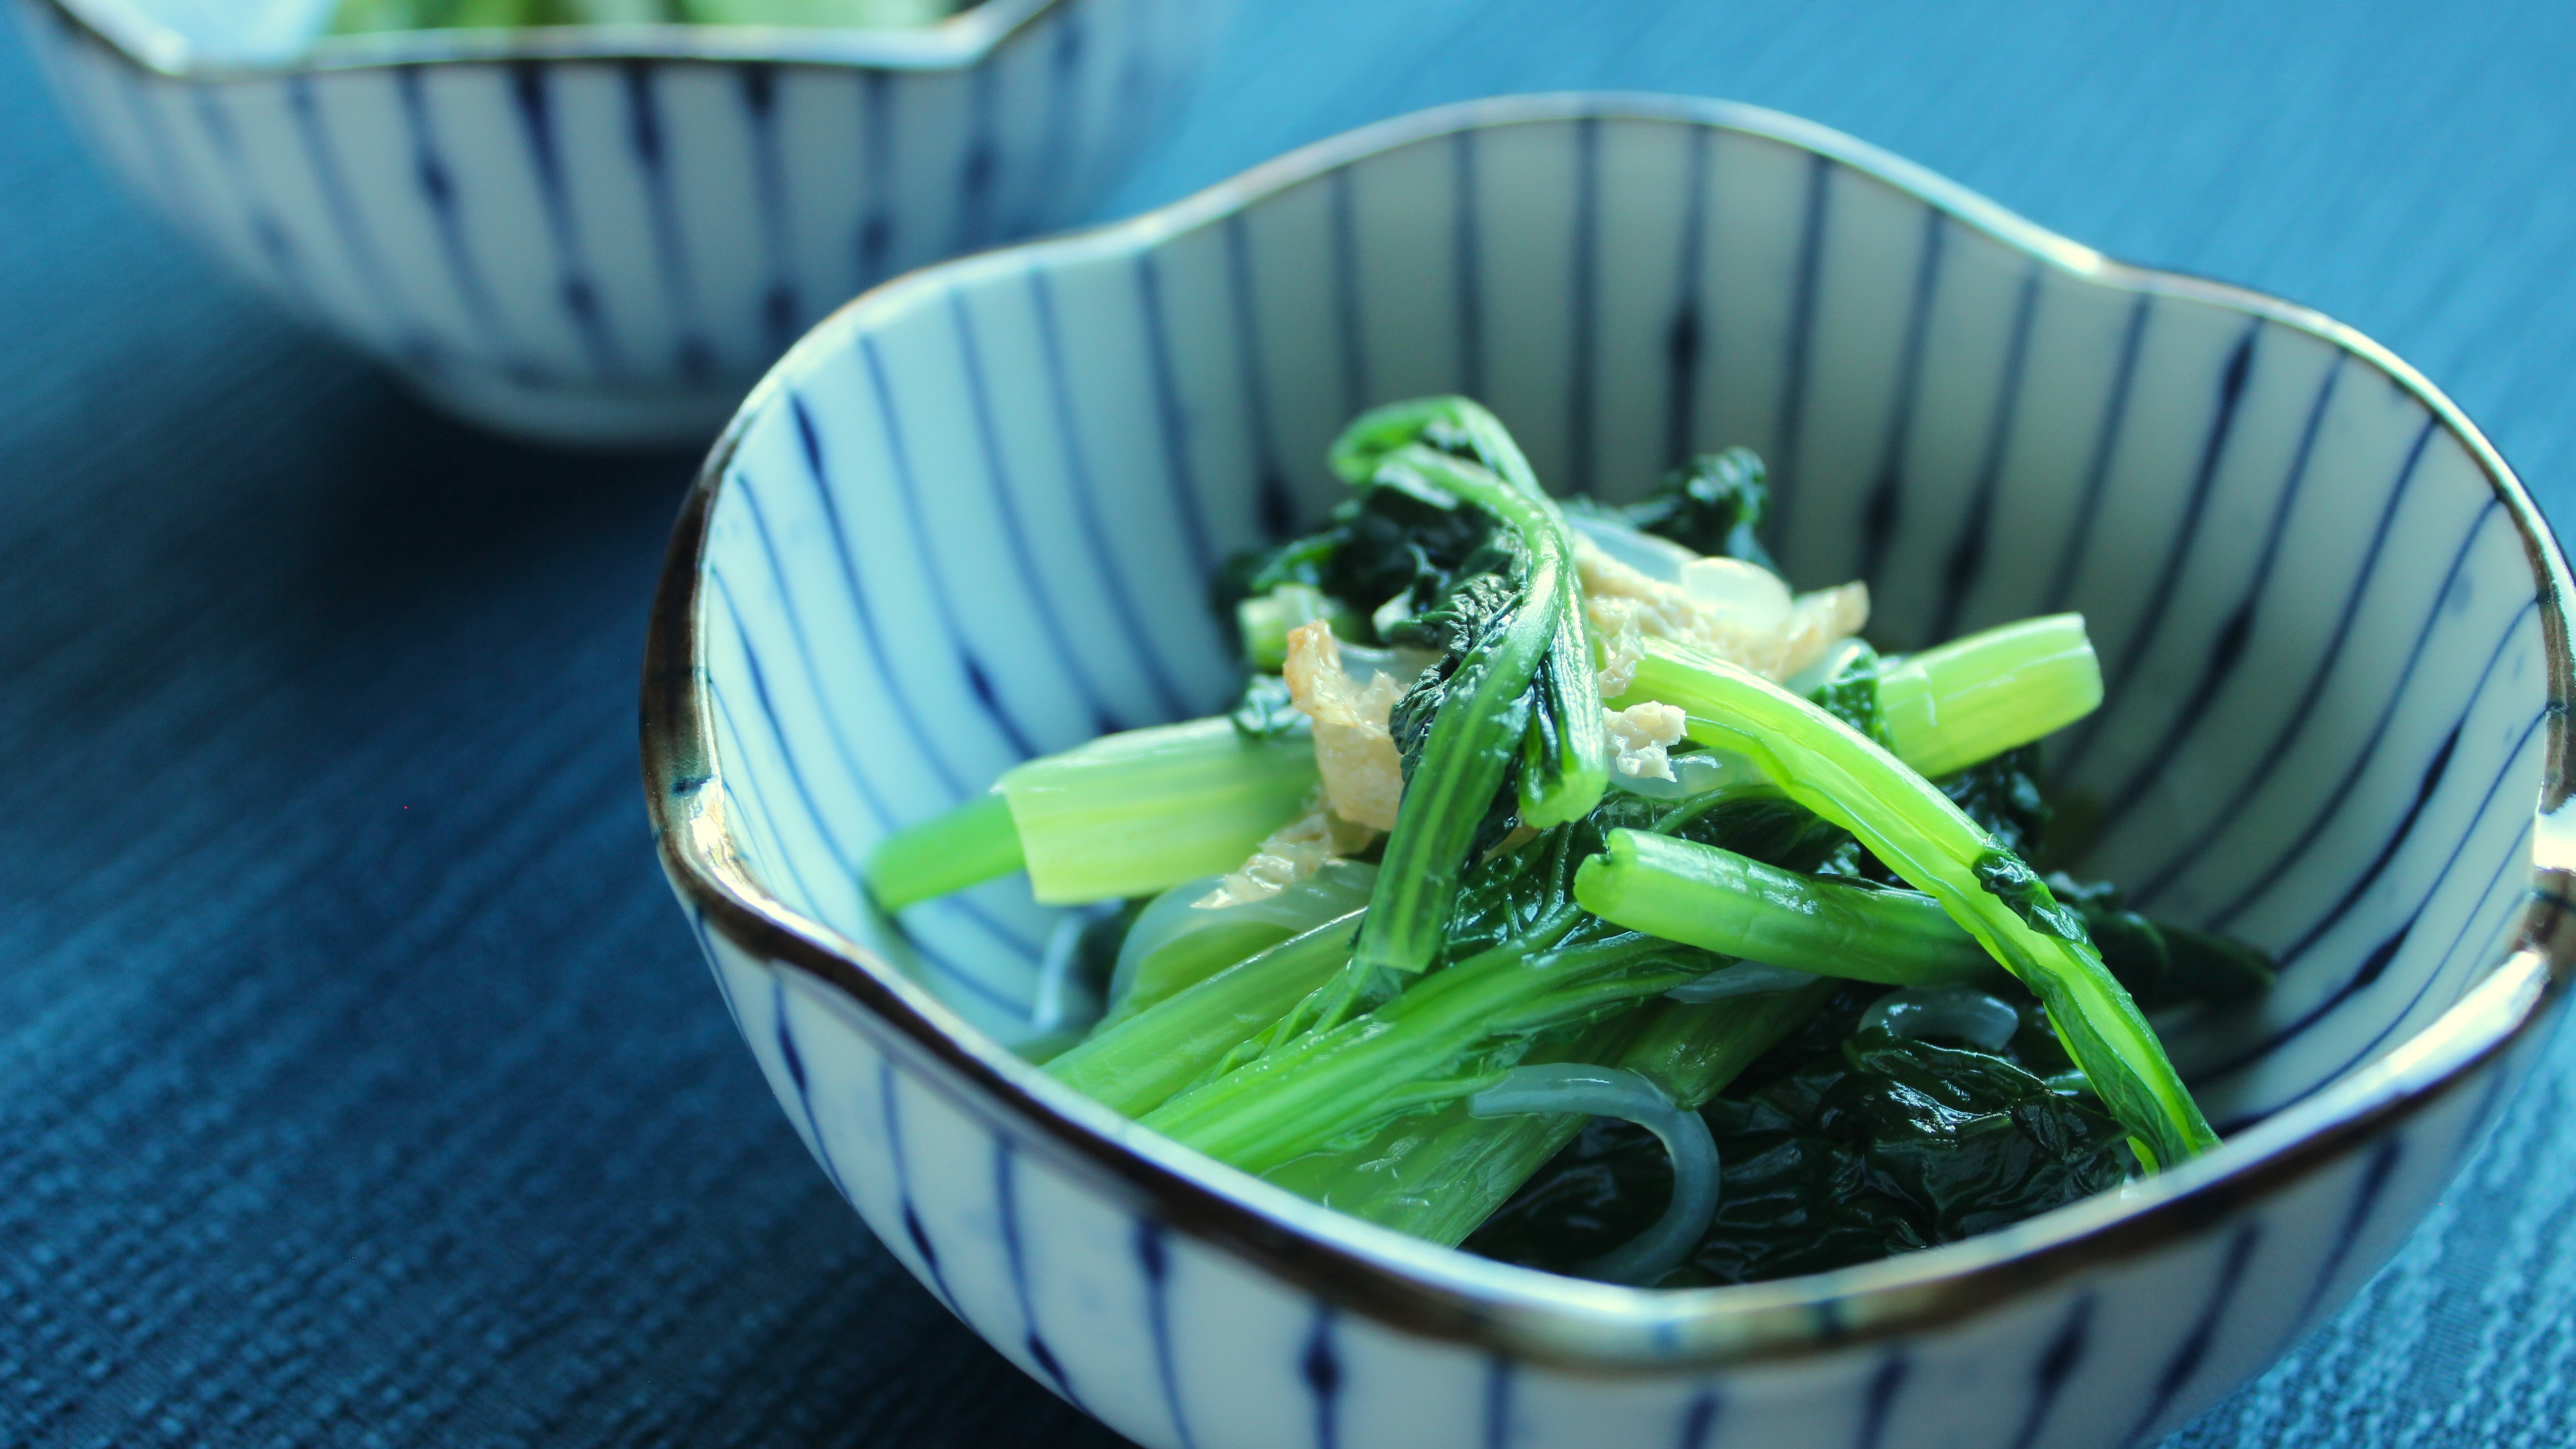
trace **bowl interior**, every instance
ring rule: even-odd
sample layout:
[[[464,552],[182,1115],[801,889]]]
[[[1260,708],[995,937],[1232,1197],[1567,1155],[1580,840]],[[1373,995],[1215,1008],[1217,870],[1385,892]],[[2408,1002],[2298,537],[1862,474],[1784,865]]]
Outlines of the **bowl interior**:
[[[1284,164],[1138,224],[935,269],[873,295],[828,325],[786,361],[743,418],[709,522],[699,627],[730,846],[782,906],[878,953],[1005,1042],[1045,1015],[1038,964],[1056,920],[1013,879],[912,910],[897,932],[864,902],[857,870],[883,832],[975,795],[1012,762],[1114,729],[1221,709],[1238,682],[1204,593],[1228,553],[1320,517],[1340,490],[1320,464],[1326,440],[1364,405],[1424,393],[1463,391],[1493,406],[1558,493],[1639,494],[1679,455],[1739,443],[1761,451],[1780,485],[1776,547],[1795,586],[1867,580],[1877,643],[1903,649],[2036,611],[2081,610],[2105,662],[2106,708],[2050,744],[2051,769],[2094,838],[2085,863],[2155,914],[2240,934],[2282,958],[2279,988],[2246,1009],[2167,1024],[2176,1057],[2224,1131],[2302,1099],[2428,1024],[2491,967],[2525,897],[2532,805],[2542,784],[2547,661],[2534,558],[2476,448],[2359,340],[2293,308],[2113,265],[1830,134],[1736,108],[1564,103],[1552,114],[1429,122]]]

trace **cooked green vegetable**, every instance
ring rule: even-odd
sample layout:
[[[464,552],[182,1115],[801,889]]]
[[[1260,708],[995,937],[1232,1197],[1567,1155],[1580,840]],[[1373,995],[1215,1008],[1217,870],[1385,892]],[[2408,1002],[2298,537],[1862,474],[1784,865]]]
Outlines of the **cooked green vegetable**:
[[[1585,908],[1616,924],[1717,952],[1815,974],[1907,985],[1977,980],[1993,972],[1993,963],[1980,944],[1950,921],[1937,901],[1916,892],[1874,889],[1783,869],[1719,848],[1623,828],[1608,835],[1603,853],[1585,862],[1575,881],[1575,896]]]
[[[1442,658],[1395,707],[1390,726],[1403,761],[1407,804],[1387,842],[1380,882],[1356,955],[1368,967],[1418,974],[1438,956],[1458,876],[1472,850],[1501,837],[1508,814],[1496,801],[1517,770],[1517,819],[1535,829],[1579,820],[1597,804],[1607,783],[1606,738],[1567,530],[1548,500],[1481,465],[1419,443],[1373,452],[1390,431],[1373,413],[1351,429],[1371,442],[1337,444],[1336,461],[1372,462],[1371,486],[1447,495],[1493,516],[1500,525],[1481,552],[1492,566],[1450,586],[1389,634],[1393,642],[1438,647]],[[1476,433],[1462,427],[1459,447],[1474,451]],[[1426,426],[1425,437],[1442,437],[1449,430]]]
[[[1715,454],[1701,455],[1667,475],[1654,495],[1619,510],[1625,520],[1642,532],[1668,539],[1703,555],[1733,557],[1777,571],[1758,534],[1769,510],[1766,467],[1752,449],[1737,447]]]
[[[2123,1182],[2137,1170],[2125,1128],[2081,1098],[2059,1094],[2012,1050],[1995,1053],[1853,1029],[1860,997],[1852,994],[1827,1013],[1846,1034],[1792,1053],[1795,1069],[1743,1093],[1731,1092],[1704,1107],[1722,1162],[1717,1217],[1688,1262],[1661,1281],[1668,1286],[1749,1282],[1846,1266],[1987,1232]],[[1636,1128],[1602,1121],[1469,1239],[1471,1250],[1536,1267],[1559,1269],[1627,1238],[1655,1216],[1670,1177],[1660,1146]]]
[[[2101,961],[2075,912],[2060,907],[2034,872],[1966,817],[1950,799],[1877,745],[1819,708],[1732,664],[1651,640],[1632,692],[1684,708],[1693,739],[1744,753],[1793,798],[1846,829],[1907,882],[1937,899],[1948,914],[2042,1000],[2071,1055],[2155,1165],[2170,1167],[2218,1141],[2139,1010]]]
[[[946,881],[949,889],[1007,872],[1011,849],[1000,837],[1009,828],[1038,901],[1072,903],[1152,894],[1193,878],[1236,868],[1265,836],[1296,816],[1315,779],[1311,748],[1291,731],[1253,740],[1224,718],[1120,732],[1065,753],[1032,760],[1005,772],[994,788],[1008,809],[997,812],[987,798],[889,835],[872,854],[866,873],[879,906],[889,912],[941,892],[924,887]]]
[[[1572,1116],[1495,1120],[1474,1118],[1462,1101],[1393,1119],[1360,1147],[1299,1157],[1267,1172],[1266,1179],[1354,1216],[1446,1246],[1463,1241],[1584,1128],[1586,1119]],[[1581,1036],[1535,1049],[1523,1061],[1607,1060],[1651,1078],[1681,1106],[1697,1108],[1815,1013],[1832,992],[1831,982],[1699,1007],[1668,1003],[1600,1024]]]
[[[1008,816],[987,796],[897,832],[880,845],[869,866],[870,888],[883,909],[892,910],[1021,869],[1028,849],[999,833],[1024,817],[1045,879],[1034,883],[1042,901],[1076,901],[1147,892],[1240,865],[1250,844],[1293,817],[1316,778],[1308,722],[1277,675],[1255,674],[1230,721],[1246,746],[1238,747],[1209,721],[1124,732],[1014,768],[998,788],[1023,790]],[[2056,616],[1990,630],[1890,666],[1867,654],[1819,690],[1818,703],[1884,744],[1917,772],[1964,756],[1984,763],[1942,779],[1955,801],[2017,851],[2022,824],[2045,811],[2029,761],[2014,748],[2071,720],[2068,701],[2099,695],[2098,666],[2075,616]],[[1880,701],[1893,689],[1903,717],[1934,722],[1888,733]],[[1188,840],[1131,828],[1134,821],[1182,822],[1186,814]],[[2007,815],[1989,819],[1971,797],[1989,799]],[[1937,654],[1946,660],[1936,668],[1908,667]],[[1433,565],[1425,576],[1447,579],[1455,569]]]
[[[1416,1108],[1447,1103],[1492,1085],[1524,1057],[1531,1040],[1554,1029],[1584,1026],[1624,1004],[1650,998],[1706,973],[1715,964],[1688,948],[1629,932],[1575,942],[1539,940],[1495,947],[1428,976],[1363,1017],[1307,1033],[1169,1102],[1139,1119],[1171,1137],[1252,1172],[1264,1171],[1306,1153],[1356,1143],[1390,1117]]]
[[[1349,959],[1357,912],[1313,928],[1176,993],[1134,1019],[1126,1028],[1106,1031],[1048,1062],[1047,1070],[1063,1082],[1123,1112],[1138,1116],[1160,1105],[1339,973]]]
[[[2035,741],[2090,714],[2102,701],[2102,680],[2081,616],[2063,614],[2026,619],[1882,664],[1875,673],[1877,707],[1883,722],[1883,743],[1926,777],[1944,777],[2009,748]]]
[[[1257,669],[1276,670],[1284,664],[1288,654],[1288,635],[1296,628],[1320,620],[1329,623],[1338,639],[1361,639],[1366,624],[1341,601],[1325,594],[1311,583],[1291,581],[1278,584],[1258,596],[1244,598],[1235,605],[1235,618],[1244,655]]]
[[[1331,446],[1329,464],[1351,491],[1323,529],[1229,563],[1211,599],[1254,673],[1231,716],[1115,736],[1009,771],[989,799],[897,833],[870,860],[870,888],[888,910],[1025,865],[1039,900],[1128,902],[1084,934],[1107,971],[1103,1017],[1045,1070],[1169,1137],[1346,1212],[1439,1242],[1640,1283],[1747,1281],[1954,1240],[2180,1161],[2215,1141],[2138,1005],[2233,1001],[2269,983],[2269,961],[2248,947],[2122,911],[2116,891],[2033,870],[2050,821],[2035,742],[2100,705],[2101,675],[2080,617],[2029,618],[1905,657],[1879,657],[1855,636],[1867,612],[1857,587],[1792,596],[1756,536],[1769,501],[1759,460],[1739,449],[1696,459],[1641,504],[1554,503],[1497,419],[1468,400],[1435,397],[1365,413]],[[1690,1166],[1679,1197],[1660,1140]]]

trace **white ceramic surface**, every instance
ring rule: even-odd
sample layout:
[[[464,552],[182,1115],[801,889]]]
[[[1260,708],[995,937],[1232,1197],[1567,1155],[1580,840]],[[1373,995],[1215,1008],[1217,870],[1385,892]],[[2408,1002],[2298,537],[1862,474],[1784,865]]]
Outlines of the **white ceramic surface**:
[[[2450,1178],[2553,1019],[2565,976],[2565,565],[2520,486],[2454,407],[2385,350],[2317,315],[2233,288],[2119,266],[1844,136],[1749,108],[1638,97],[1552,97],[1431,112],[1329,142],[1134,223],[937,267],[878,290],[818,329],[758,389],[715,455],[672,545],[646,675],[646,775],[666,863],[744,1037],[824,1170],[896,1255],[999,1351],[1123,1433],[1152,1446],[2122,1446],[2171,1427],[2270,1362],[2374,1272]],[[1035,958],[1054,921],[1007,881],[884,922],[863,901],[856,869],[880,834],[978,792],[1010,762],[1114,728],[1210,710],[1234,687],[1203,585],[1224,554],[1321,513],[1338,490],[1319,463],[1327,438],[1365,404],[1452,389],[1490,402],[1557,490],[1633,494],[1686,451],[1750,443],[1781,480],[1778,553],[1800,586],[1868,579],[1881,642],[1902,647],[2039,610],[2082,609],[2106,662],[2108,707],[2052,747],[2061,780],[2104,804],[2093,864],[2161,913],[2229,928],[2279,952],[2285,973],[2267,1000],[2176,1034],[2174,1050],[2230,1142],[2178,1171],[1972,1242],[1832,1274],[1748,1287],[1647,1294],[1511,1269],[1347,1221],[1171,1145],[1060,1089],[1001,1048],[1028,1032]]]
[[[878,33],[632,27],[510,33],[442,32],[329,39],[296,64],[259,64],[187,44],[135,0],[21,0],[45,70],[72,115],[111,165],[196,241],[302,318],[387,364],[434,405],[500,431],[568,444],[662,444],[710,438],[773,358],[841,301],[906,269],[1064,224],[1107,189],[1164,119],[1197,65],[1224,0],[991,0],[931,30]]]

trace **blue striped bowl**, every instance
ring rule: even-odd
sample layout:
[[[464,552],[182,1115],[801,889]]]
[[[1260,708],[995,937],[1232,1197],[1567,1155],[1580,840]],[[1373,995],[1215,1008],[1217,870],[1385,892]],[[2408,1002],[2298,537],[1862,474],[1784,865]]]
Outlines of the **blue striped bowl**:
[[[2128,1445],[2175,1424],[2265,1365],[2355,1292],[2427,1209],[2526,1065],[2566,983],[2566,567],[2528,497],[2469,422],[2413,370],[2349,329],[2266,296],[2109,262],[1894,158],[1800,121],[1712,102],[1581,96],[1484,102],[1389,123],[1311,148],[1135,222],[926,270],[863,297],[799,345],[748,401],[681,517],[662,585],[644,690],[646,778],[665,863],[740,1030],[821,1167],[898,1258],[1003,1354],[1111,1427],[1153,1446]],[[2109,706],[2054,748],[2063,783],[2099,802],[2097,867],[2159,911],[2250,936],[2286,963],[2267,1001],[2175,1032],[2174,1049],[2229,1142],[2179,1171],[1967,1243],[1807,1279],[1708,1290],[1644,1293],[1498,1266],[1346,1220],[1170,1144],[1061,1089],[1008,1052],[1049,1016],[1033,965],[1055,922],[1013,882],[914,909],[897,932],[862,900],[856,869],[882,832],[969,797],[1011,762],[1112,729],[1216,708],[1234,681],[1201,597],[1217,559],[1322,511],[1337,490],[1318,461],[1337,425],[1371,402],[1451,389],[1491,402],[1557,489],[1631,493],[1686,451],[1747,442],[1784,480],[1778,552],[1801,584],[1868,579],[1882,642],[1900,647],[2039,610],[2082,609],[2107,662]]]
[[[787,345],[847,297],[912,267],[1064,224],[1116,180],[1195,70],[1223,0],[990,0],[934,28],[884,33],[634,27],[504,33],[438,32],[328,39],[299,59],[268,63],[199,51],[144,17],[151,0],[22,0],[45,72],[106,160],[185,232],[298,316],[384,362],[431,403],[476,423],[539,440],[596,446],[704,442]]]

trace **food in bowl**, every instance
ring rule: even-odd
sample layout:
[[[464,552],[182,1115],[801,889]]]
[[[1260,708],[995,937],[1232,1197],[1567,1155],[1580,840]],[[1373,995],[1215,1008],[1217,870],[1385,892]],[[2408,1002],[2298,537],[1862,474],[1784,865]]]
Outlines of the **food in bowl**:
[[[1233,715],[1117,734],[1012,768],[984,798],[886,838],[869,862],[869,889],[889,913],[1024,868],[1039,902],[1093,908],[1049,953],[1059,997],[1097,996],[1090,1021],[1030,1049],[1056,1078],[1179,1142],[1359,1218],[1535,1267],[1649,1287],[1744,1282],[1821,1270],[1969,1237],[2182,1162],[2218,1142],[2145,1013],[2239,1000],[2269,986],[2272,964],[2254,947],[2125,912],[2114,887],[2044,873],[2050,806],[2037,785],[2039,741],[2102,703],[2101,675],[2080,616],[2030,618],[1897,658],[1869,648],[1864,585],[1792,594],[1759,542],[1768,497],[1760,459],[1741,448],[1696,459],[1640,504],[1551,498],[1497,418],[1472,400],[1445,396],[1372,409],[1332,444],[1330,467],[1353,491],[1321,531],[1236,558],[1216,590],[1251,677]]]
[[[612,24],[776,25],[879,29],[933,24],[967,6],[957,0],[340,0],[330,16],[328,31],[340,34],[444,28],[502,28]]]

